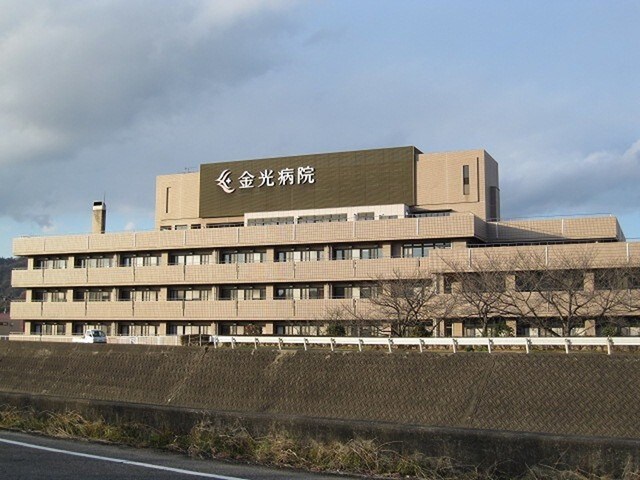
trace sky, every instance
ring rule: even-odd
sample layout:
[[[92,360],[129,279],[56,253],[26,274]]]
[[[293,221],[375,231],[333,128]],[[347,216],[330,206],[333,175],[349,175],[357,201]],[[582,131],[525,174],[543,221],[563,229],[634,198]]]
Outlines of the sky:
[[[201,163],[408,145],[430,152],[485,148],[500,164],[502,219],[598,213],[617,215],[627,238],[640,238],[640,3],[636,1],[515,1],[235,0],[59,1],[1,0],[0,27],[0,256],[10,256],[12,238],[25,235],[59,235],[90,232],[92,201],[107,200],[107,231],[154,229],[155,176],[197,170]]]

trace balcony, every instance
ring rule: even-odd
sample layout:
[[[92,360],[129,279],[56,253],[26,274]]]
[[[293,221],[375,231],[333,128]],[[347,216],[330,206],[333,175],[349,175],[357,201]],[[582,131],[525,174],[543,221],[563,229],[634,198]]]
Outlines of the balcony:
[[[328,314],[336,309],[348,308],[367,309],[368,300],[350,299],[316,299],[314,300],[250,300],[244,301],[228,300],[206,301],[108,302],[62,302],[58,303],[42,302],[12,302],[11,309],[12,318],[18,320],[107,320],[212,320],[322,320],[328,318]]]
[[[13,239],[13,253],[17,256],[28,256],[48,254],[73,254],[77,253],[163,250],[193,248],[216,248],[227,247],[231,248],[250,245],[263,246],[272,245],[371,241],[400,240],[440,238],[468,238],[476,236],[477,224],[475,215],[459,213],[444,217],[427,217],[381,220],[269,226],[239,227],[195,230],[131,232],[43,237],[24,237]]]

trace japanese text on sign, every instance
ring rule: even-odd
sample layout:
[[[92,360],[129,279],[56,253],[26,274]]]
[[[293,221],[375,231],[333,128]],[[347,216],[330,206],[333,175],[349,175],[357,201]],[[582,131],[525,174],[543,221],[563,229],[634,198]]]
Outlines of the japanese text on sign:
[[[306,166],[295,168],[283,168],[276,172],[271,169],[265,169],[259,172],[255,175],[246,170],[237,177],[237,189],[248,189],[267,187],[294,185],[311,184],[315,184],[315,168],[310,166]],[[226,193],[233,193],[236,189],[233,185],[232,172],[228,169],[224,169],[216,180],[217,185]]]

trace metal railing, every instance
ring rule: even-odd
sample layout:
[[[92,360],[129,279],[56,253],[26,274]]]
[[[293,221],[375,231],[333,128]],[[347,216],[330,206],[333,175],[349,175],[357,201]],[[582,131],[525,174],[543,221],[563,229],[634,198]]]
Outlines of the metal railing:
[[[602,347],[607,349],[609,356],[615,347],[640,347],[640,337],[451,337],[431,338],[373,337],[301,337],[267,336],[211,336],[211,342],[215,348],[226,344],[234,348],[240,345],[251,345],[256,349],[261,346],[268,345],[275,345],[280,349],[289,346],[297,347],[302,346],[306,350],[312,346],[330,347],[333,352],[336,347],[342,346],[357,347],[360,352],[366,346],[386,347],[391,354],[395,347],[417,347],[421,353],[430,348],[443,348],[448,349],[455,353],[462,349],[480,347],[486,348],[490,354],[497,347],[520,348],[529,353],[536,347],[548,347],[563,348],[568,355],[572,348],[585,347]]]
[[[134,336],[114,335],[107,337],[107,343],[112,344],[125,344],[148,345],[181,345],[180,335]],[[0,337],[1,340],[36,342],[72,343],[74,338],[79,338],[81,335],[49,335],[27,334],[10,334],[12,335]]]
[[[615,348],[640,347],[640,337],[469,337],[430,337],[426,338],[388,337],[334,337],[250,336],[205,336],[215,349],[225,345],[235,348],[239,346],[252,346],[255,350],[262,346],[275,346],[280,350],[286,347],[303,348],[307,350],[312,347],[330,348],[331,352],[340,347],[356,347],[360,352],[366,347],[384,347],[391,353],[398,348],[417,348],[421,353],[430,349],[439,350],[443,349],[456,353],[461,350],[481,348],[492,354],[496,349],[512,348],[524,350],[527,354],[538,348],[549,348],[562,349],[568,354],[573,350],[585,348],[604,348],[610,356]],[[116,344],[161,345],[181,345],[181,336],[176,335],[168,336],[108,336],[108,343]],[[68,335],[20,335],[13,334],[9,336],[1,336],[0,340],[59,342],[71,342],[73,337]]]

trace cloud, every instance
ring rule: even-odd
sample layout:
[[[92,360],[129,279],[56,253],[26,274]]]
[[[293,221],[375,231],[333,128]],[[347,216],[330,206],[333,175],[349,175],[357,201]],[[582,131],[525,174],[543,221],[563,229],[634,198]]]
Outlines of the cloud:
[[[503,200],[507,200],[508,211],[511,216],[520,216],[550,214],[605,213],[618,214],[635,211],[640,201],[640,139],[622,153],[607,151],[594,152],[586,155],[575,154],[570,158],[559,158],[555,155],[545,156],[540,155],[522,162],[510,177],[503,177]]]
[[[164,2],[159,9],[156,2],[39,2],[31,4],[32,9],[16,8],[23,15],[14,15],[12,25],[5,21],[3,34],[0,38],[0,125],[0,163],[40,159],[56,159],[71,155],[81,148],[113,137],[147,116],[171,114],[186,108],[204,92],[215,91],[262,74],[282,61],[277,39],[279,34],[291,30],[285,14],[287,2],[231,1],[221,0],[209,2]],[[13,6],[5,3],[2,11],[11,11]],[[22,4],[22,0],[8,3]]]
[[[287,15],[293,4],[287,1],[227,0],[176,2],[136,1],[84,2],[48,2],[16,0],[4,2],[0,28],[0,177],[13,179],[0,190],[0,215],[49,227],[51,215],[62,211],[79,198],[102,197],[105,182],[97,180],[105,173],[129,171],[143,159],[113,158],[106,160],[99,155],[82,155],[100,150],[102,146],[134,142],[147,125],[168,122],[202,103],[214,104],[219,94],[279,67],[288,58],[282,42],[295,33],[294,24]],[[148,171],[141,164],[133,170]]]

